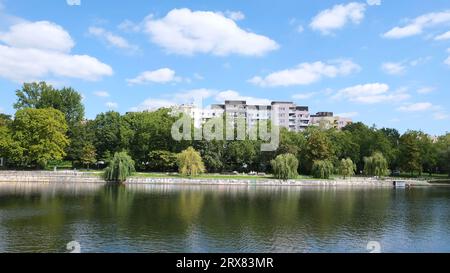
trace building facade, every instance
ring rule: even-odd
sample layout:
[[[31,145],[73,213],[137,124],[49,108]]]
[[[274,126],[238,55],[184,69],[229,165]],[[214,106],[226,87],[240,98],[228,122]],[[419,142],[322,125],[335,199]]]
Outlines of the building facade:
[[[199,108],[193,105],[181,105],[175,108],[179,111],[183,112],[193,118],[195,127],[199,127],[210,119],[214,118],[221,117],[225,114],[228,120],[232,123],[238,119],[245,119],[249,128],[257,125],[258,121],[270,121],[279,126],[295,132],[299,132],[303,131],[310,126],[320,126],[324,128],[332,128],[341,129],[353,121],[349,118],[334,116],[332,112],[319,112],[314,115],[310,114],[308,106],[299,106],[292,102],[286,101],[275,101],[268,105],[255,105],[249,104],[245,101],[233,100],[228,100],[221,104],[214,104],[208,109]]]

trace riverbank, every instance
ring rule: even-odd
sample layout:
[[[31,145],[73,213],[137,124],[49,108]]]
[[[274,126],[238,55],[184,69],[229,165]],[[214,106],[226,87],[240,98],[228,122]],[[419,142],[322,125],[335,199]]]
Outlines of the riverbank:
[[[345,179],[341,179],[337,178],[328,180],[306,179],[287,180],[286,181],[261,177],[241,177],[234,179],[229,176],[222,178],[219,176],[213,176],[213,178],[187,178],[165,177],[162,174],[161,177],[145,177],[135,176],[128,179],[124,184],[128,185],[141,184],[164,184],[199,185],[230,185],[253,186],[359,186],[382,187],[392,187],[394,181],[400,179],[389,178],[381,180],[372,178],[356,177]],[[68,171],[0,171],[0,182],[19,182],[42,183],[96,183],[107,184],[100,176],[99,173],[90,172]],[[420,180],[404,179],[399,180],[406,181],[406,186],[431,186],[428,182]]]

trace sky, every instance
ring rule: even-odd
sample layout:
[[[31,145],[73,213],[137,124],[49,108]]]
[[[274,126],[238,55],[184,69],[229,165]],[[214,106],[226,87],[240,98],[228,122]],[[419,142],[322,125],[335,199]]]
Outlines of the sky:
[[[241,0],[218,1],[202,0],[141,0],[125,1],[86,0],[0,0],[0,112],[14,114],[15,91],[25,82],[45,80],[56,87],[71,86],[82,94],[87,118],[94,118],[98,113],[113,110],[123,113],[150,109],[184,103],[201,103],[205,106],[233,99],[244,100],[256,104],[265,104],[273,100],[289,101],[309,106],[311,112],[327,111],[372,125],[395,128],[402,132],[411,129],[438,135],[450,130],[450,1],[378,0],[359,1]]]

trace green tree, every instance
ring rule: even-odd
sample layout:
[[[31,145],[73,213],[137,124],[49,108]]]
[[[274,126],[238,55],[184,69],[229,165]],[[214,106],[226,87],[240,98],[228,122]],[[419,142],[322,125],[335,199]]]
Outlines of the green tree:
[[[388,163],[386,159],[384,157],[382,153],[378,152],[374,152],[372,156],[364,158],[364,174],[371,176],[376,176],[381,177],[385,176],[389,174]]]
[[[107,112],[99,114],[90,126],[90,127],[93,132],[94,137],[93,143],[99,155],[104,155],[108,153],[113,154],[125,150],[129,145],[129,141],[132,131],[124,121],[121,116],[120,113],[112,111]]]
[[[271,161],[272,168],[275,176],[276,178],[286,180],[290,179],[294,179],[298,177],[298,173],[297,171],[299,163],[299,162],[296,157],[292,154],[281,154],[283,155],[278,155],[275,159]]]
[[[331,160],[333,156],[333,152],[331,143],[325,132],[316,128],[309,128],[306,133],[306,142],[302,157],[305,158],[304,163],[304,169],[306,173],[310,173],[312,169],[313,161]]]
[[[30,165],[44,168],[49,160],[61,160],[65,155],[65,148],[69,145],[69,141],[66,135],[67,129],[67,125],[63,113],[55,109],[50,108],[48,109],[25,109],[17,111],[12,126],[12,140],[18,144],[22,151],[19,165],[26,166]]]
[[[188,147],[187,149],[182,152],[178,155],[178,161],[179,173],[183,175],[190,176],[196,176],[205,172],[205,167],[201,156],[199,152],[198,152],[192,147]]]
[[[68,88],[56,89],[44,82],[37,83],[35,82],[32,83],[24,83],[21,89],[16,91],[16,95],[18,99],[14,106],[16,109],[33,108],[38,109],[53,108],[61,111],[65,116],[68,126],[70,127],[77,123],[83,121],[85,108],[82,103],[82,95],[72,88]]]
[[[168,151],[164,151],[158,150],[160,151],[152,151],[149,153],[148,160],[148,169],[152,171],[161,171],[165,172],[170,171],[175,171],[177,166],[176,161],[177,163],[177,155],[174,153]]]
[[[412,131],[409,131],[401,136],[399,145],[400,149],[400,165],[403,171],[410,172],[412,175],[417,170],[420,174],[422,170],[421,161],[421,154],[419,138],[416,132]]]
[[[135,172],[134,162],[129,155],[125,152],[117,152],[114,156],[108,167],[104,171],[104,178],[106,181],[117,182],[124,182],[130,176]]]
[[[439,137],[436,146],[438,157],[437,165],[439,170],[442,171],[447,172],[449,177],[450,177],[450,133],[445,134],[447,135],[441,136]]]
[[[339,172],[344,178],[353,176],[354,175],[356,170],[356,166],[350,158],[346,158],[348,159],[341,159],[341,161],[339,167]]]
[[[96,156],[97,156],[95,148],[91,143],[89,143],[85,145],[83,149],[83,153],[80,159],[82,164],[86,165],[88,170],[90,166],[90,164],[96,163]]]
[[[311,171],[314,178],[323,179],[329,179],[333,173],[334,169],[332,162],[329,160],[315,160],[313,163],[312,167],[312,171]]]

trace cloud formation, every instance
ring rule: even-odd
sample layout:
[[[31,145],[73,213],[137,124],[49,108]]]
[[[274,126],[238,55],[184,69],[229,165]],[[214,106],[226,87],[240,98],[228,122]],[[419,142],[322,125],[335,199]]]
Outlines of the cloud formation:
[[[404,26],[397,26],[393,28],[387,32],[383,34],[383,37],[393,39],[399,39],[413,36],[418,35],[423,33],[425,29],[445,24],[450,23],[450,10],[447,11],[428,13],[417,17],[411,20],[407,20],[408,24],[407,22]]]
[[[338,91],[333,97],[335,99],[346,99],[351,102],[359,103],[364,104],[372,104],[386,102],[398,102],[403,101],[410,98],[410,95],[401,90],[396,92],[391,92],[390,88],[387,84],[381,83],[369,83],[367,84],[357,85],[345,88]]]
[[[54,77],[63,77],[80,79],[85,80],[98,80],[105,76],[111,76],[113,72],[112,68],[108,65],[101,62],[95,58],[87,55],[73,55],[69,53],[75,44],[69,34],[59,25],[46,21],[40,21],[38,22],[24,22],[17,24],[11,26],[7,32],[0,33],[0,72],[0,76],[7,79],[18,82],[42,80]]]
[[[249,80],[249,82],[262,87],[272,87],[302,85],[306,85],[314,83],[325,77],[330,78],[334,78],[338,76],[345,76],[361,70],[360,66],[347,59],[341,59],[330,61],[325,63],[321,61],[310,63],[302,63],[293,68],[274,72],[264,77],[256,76]]]
[[[136,77],[132,79],[127,79],[128,84],[141,84],[156,83],[165,84],[163,83],[177,82],[181,80],[181,78],[176,76],[176,72],[174,70],[167,68],[161,68],[161,69],[150,71],[145,71]]]
[[[363,20],[366,7],[364,3],[352,2],[345,5],[341,4],[333,6],[331,9],[327,9],[322,11],[313,18],[309,26],[314,30],[320,31],[323,34],[330,34],[334,31],[343,28],[347,23],[359,24]]]
[[[124,38],[111,32],[99,27],[90,27],[88,30],[89,34],[98,38],[105,42],[110,46],[126,50],[129,52],[133,52],[138,51],[139,47],[130,43]]]
[[[235,54],[249,56],[259,56],[264,55],[271,51],[278,49],[279,45],[274,41],[267,37],[250,32],[242,29],[232,19],[225,17],[222,13],[207,11],[193,11],[186,9],[172,9],[165,17],[158,19],[148,18],[145,24],[145,32],[148,33],[153,42],[163,48],[169,53],[185,55],[193,55],[197,53],[207,53],[220,56],[226,56],[231,54]]]

